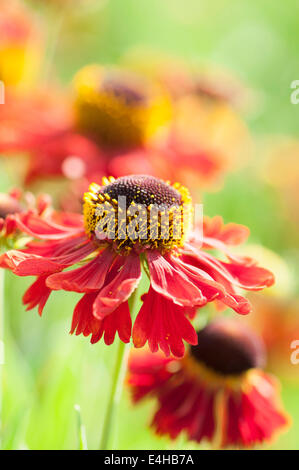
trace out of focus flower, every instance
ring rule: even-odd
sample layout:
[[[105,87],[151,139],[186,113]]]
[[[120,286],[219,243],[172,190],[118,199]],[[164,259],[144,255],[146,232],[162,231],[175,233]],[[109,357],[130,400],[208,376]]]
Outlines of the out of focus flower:
[[[266,347],[268,359],[268,366],[269,370],[292,379],[299,377],[296,373],[296,367],[291,360],[291,355],[293,351],[291,345],[293,341],[299,340],[299,303],[295,294],[293,274],[285,260],[277,254],[270,250],[258,245],[249,245],[245,248],[248,256],[254,256],[257,261],[262,265],[266,265],[275,274],[276,283],[263,294],[250,293],[249,298],[253,306],[252,314],[246,318],[246,322],[262,337]]]
[[[202,166],[197,175],[201,183],[201,188],[219,184],[226,173],[243,165],[250,153],[251,141],[246,126],[229,103],[202,88],[199,92],[189,94],[180,98],[176,103],[176,112],[170,136],[170,140],[183,161],[188,162],[188,160],[202,162]],[[184,167],[189,179],[193,181],[194,172],[191,164]]]
[[[270,185],[276,189],[283,209],[290,223],[297,226],[299,225],[299,216],[298,212],[299,198],[299,140],[294,138],[274,138],[273,136],[262,145],[262,150],[266,157],[263,161],[263,169],[259,168],[259,175]]]
[[[43,155],[43,145],[49,145],[57,139],[57,144],[68,131],[72,121],[72,113],[68,102],[61,92],[54,89],[38,89],[30,92],[20,94],[10,93],[6,93],[6,97],[5,104],[1,105],[0,110],[0,154],[6,154],[20,152],[30,153],[30,164],[27,176],[28,182],[33,176],[31,175],[36,165],[45,165],[46,169],[50,164],[58,166],[54,158],[51,158],[51,153]]]
[[[150,137],[159,130],[170,120],[171,112],[169,99],[161,90],[146,80],[120,70],[93,65],[85,67],[79,71],[74,80],[76,95],[75,105],[76,123],[78,129],[89,136],[105,148],[113,148],[120,152],[127,149],[143,146]]]
[[[122,60],[124,66],[138,73],[140,73],[159,83],[163,89],[166,89],[171,96],[173,101],[179,97],[188,94],[193,90],[194,82],[192,73],[190,69],[190,65],[183,60],[157,50],[154,50],[143,47],[139,47],[128,50]]]
[[[267,349],[269,369],[277,373],[281,376],[287,377],[292,380],[298,380],[298,374],[296,371],[297,364],[292,363],[291,357],[294,349],[298,348],[299,341],[299,300],[295,297],[276,297],[265,295],[251,294],[250,298],[253,305],[253,311],[248,320],[249,325],[253,327],[262,337]],[[298,342],[295,346],[292,343]]]
[[[102,186],[93,183],[84,197],[84,215],[52,212],[46,219],[31,212],[17,215],[16,220],[19,230],[33,238],[22,251],[13,250],[6,253],[0,258],[0,266],[9,269],[19,276],[36,275],[37,279],[25,294],[23,300],[28,309],[38,306],[40,315],[53,289],[78,292],[84,294],[74,311],[71,331],[91,337],[92,344],[99,341],[104,334],[105,344],[112,344],[117,330],[121,341],[129,342],[131,335],[131,319],[128,304],[128,300],[139,284],[142,276],[141,264],[149,278],[150,286],[133,326],[132,335],[135,347],[142,347],[148,342],[150,349],[154,352],[160,349],[167,355],[183,356],[184,350],[183,339],[190,344],[197,344],[196,333],[188,319],[193,318],[197,308],[214,301],[234,309],[237,313],[246,314],[251,310],[250,304],[236,289],[259,290],[272,285],[274,281],[273,275],[267,270],[257,266],[252,259],[234,256],[228,246],[241,243],[248,235],[248,228],[233,224],[223,225],[222,218],[206,219],[203,228],[203,238],[198,231],[191,232],[192,203],[188,190],[177,183],[171,185],[151,176],[137,175],[116,179],[104,179]],[[222,261],[211,254],[210,250],[216,250],[227,257],[227,261]],[[80,267],[67,271],[65,269],[79,263]],[[152,212],[158,205],[160,213]]]
[[[217,100],[226,102],[235,108],[244,110],[253,99],[253,94],[248,87],[228,71],[210,64],[200,65],[191,63],[177,57],[144,47],[138,47],[127,51],[122,61],[126,67],[146,75],[156,81],[171,94],[173,100],[192,94],[209,96]]]
[[[16,86],[23,88],[31,87],[35,82],[37,78],[41,63],[42,51],[41,42],[42,44],[41,33],[35,22],[30,14],[19,1],[12,0],[8,1],[0,0],[0,7],[1,12],[0,21],[0,80],[4,81],[5,87]]]
[[[224,152],[233,157],[235,150],[235,138],[243,140],[245,129],[234,116],[225,103],[191,96],[187,100],[196,105],[194,110],[186,107],[180,100],[175,106],[175,117],[173,122],[171,101],[169,92],[144,77],[118,69],[94,65],[83,68],[76,76],[74,82],[74,103],[69,103],[70,116],[65,120],[55,119],[55,93],[50,104],[50,114],[35,98],[30,104],[30,112],[17,113],[17,124],[8,126],[0,139],[0,151],[28,151],[28,134],[30,138],[30,163],[26,178],[27,182],[52,177],[63,176],[73,181],[70,191],[74,196],[69,202],[64,199],[63,206],[73,201],[69,209],[76,210],[80,207],[79,201],[80,195],[94,179],[110,174],[116,177],[132,174],[149,174],[166,179],[179,179],[187,182],[193,188],[203,187],[219,179],[230,166]],[[7,106],[3,119],[5,125],[6,114],[18,106],[13,103]],[[57,104],[57,116],[60,117],[65,100]],[[54,116],[53,129],[49,125],[49,117]],[[25,133],[16,132],[18,128],[25,129]],[[247,146],[242,143],[242,155]]]
[[[166,358],[161,355],[146,353],[133,353],[130,361],[128,382],[132,391],[133,399],[135,403],[147,397],[153,397],[157,402],[157,408],[151,425],[159,435],[167,435],[174,439],[183,431],[189,439],[198,442],[206,440],[216,447],[221,448],[233,447],[242,448],[250,447],[270,440],[287,427],[289,420],[280,403],[278,385],[274,377],[267,374],[262,370],[265,364],[264,348],[260,339],[242,323],[230,318],[222,318],[212,322],[198,333],[198,345],[190,347],[183,359]]]

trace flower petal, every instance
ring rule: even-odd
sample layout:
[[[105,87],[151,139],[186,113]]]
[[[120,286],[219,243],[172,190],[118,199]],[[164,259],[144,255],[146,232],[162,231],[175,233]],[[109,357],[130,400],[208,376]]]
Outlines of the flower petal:
[[[229,263],[221,262],[221,264],[225,269],[232,277],[232,282],[234,282],[237,286],[247,290],[260,290],[265,288],[270,287],[274,284],[275,280],[273,273],[266,269],[255,265],[250,266],[246,266],[234,263]]]
[[[21,213],[16,215],[16,221],[19,229],[23,232],[35,238],[42,239],[52,240],[66,238],[70,236],[75,234],[82,233],[83,219],[80,226],[65,225],[61,225],[57,223],[50,219],[46,220],[31,212]]]
[[[85,293],[101,289],[105,281],[108,272],[115,256],[115,254],[108,248],[93,259],[93,260],[81,267],[70,271],[52,274],[47,280],[47,286],[54,290],[62,290]]]
[[[197,335],[192,325],[186,317],[185,309],[175,304],[171,301],[160,295],[151,287],[149,291],[144,297],[144,302],[140,311],[135,321],[133,328],[133,338],[134,346],[138,348],[143,347],[147,341],[152,352],[156,352],[159,348],[164,352],[166,356],[170,356],[170,352],[177,357],[183,357],[185,349],[182,339],[193,345],[197,345]]]
[[[82,334],[85,336],[91,335],[91,344],[98,342],[104,334],[104,340],[107,345],[112,345],[117,331],[122,342],[128,343],[130,341],[131,333],[131,319],[127,301],[122,304],[110,314],[102,320],[95,318],[93,314],[93,304],[97,294],[95,293],[90,293],[83,296],[76,306],[74,311],[71,329],[71,333]]]
[[[183,272],[177,270],[166,258],[156,251],[147,251],[147,257],[150,271],[151,285],[154,290],[164,296],[181,306],[188,306],[192,307],[195,305],[202,305],[206,303],[206,300],[202,293],[187,277]]]
[[[102,325],[100,331],[92,336],[91,341],[92,344],[98,342],[101,338],[104,332],[104,340],[106,345],[111,345],[114,341],[116,332],[118,332],[119,337],[121,341],[125,343],[129,343],[131,336],[132,323],[128,303],[124,302],[125,303],[120,304],[118,308],[108,315],[102,320]]]
[[[46,278],[45,276],[40,276],[29,288],[25,293],[23,297],[23,302],[26,306],[26,310],[30,310],[37,306],[38,306],[38,312],[41,317],[45,305],[51,293],[51,289],[47,287],[45,282]]]
[[[117,271],[118,264],[112,267],[108,277],[107,282],[99,292],[93,306],[93,312],[96,318],[102,319],[118,307],[121,303],[126,301],[137,287],[142,276],[139,256],[133,253],[123,257],[119,256],[117,261],[121,264],[119,269]]]

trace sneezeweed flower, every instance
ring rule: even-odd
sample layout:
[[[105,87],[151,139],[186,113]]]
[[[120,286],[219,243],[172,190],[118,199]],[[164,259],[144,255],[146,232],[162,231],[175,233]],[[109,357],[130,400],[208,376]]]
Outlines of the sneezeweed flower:
[[[16,219],[19,230],[33,238],[22,251],[13,250],[6,253],[0,258],[0,266],[9,269],[19,276],[37,276],[36,281],[25,294],[23,300],[28,309],[38,306],[40,315],[52,291],[57,290],[73,291],[84,294],[74,310],[71,332],[91,337],[92,344],[98,342],[104,334],[105,344],[112,344],[117,331],[122,342],[129,342],[132,334],[134,346],[140,348],[148,342],[150,349],[154,352],[160,349],[167,355],[183,356],[184,350],[183,340],[193,345],[197,344],[197,336],[189,320],[195,316],[196,309],[214,301],[221,305],[229,307],[241,314],[248,314],[251,308],[248,301],[236,291],[240,288],[247,290],[259,290],[272,285],[274,281],[273,276],[269,271],[256,265],[252,259],[237,257],[232,254],[228,246],[241,243],[248,235],[248,228],[233,224],[224,225],[221,218],[206,219],[203,226],[203,238],[190,229],[192,203],[188,190],[176,182],[172,185],[150,176],[131,175],[117,179],[104,179],[102,185],[92,184],[84,197],[84,215],[66,213],[53,211],[46,219],[32,213],[20,214]],[[128,301],[140,283],[142,275],[141,264],[149,279],[150,287],[142,299],[143,303],[136,319],[130,317]],[[223,261],[212,254],[210,250],[216,250],[227,257],[227,261]]]
[[[190,187],[210,189],[222,182],[224,176],[230,171],[243,164],[250,152],[251,140],[248,131],[240,113],[241,110],[248,111],[248,105],[254,103],[254,98],[245,85],[240,82],[225,71],[211,66],[200,67],[192,65],[156,51],[140,48],[126,55],[124,62],[134,69],[141,71],[162,85],[169,93],[172,99],[174,112],[166,139],[156,143],[156,152],[160,150],[161,160],[159,169],[161,174],[163,167],[163,162],[168,163],[167,173],[169,178],[173,178],[172,169],[176,169],[175,177]]]
[[[151,82],[120,69],[107,68],[96,65],[91,65],[80,70],[75,77],[74,86],[76,95],[75,102],[75,116],[77,128],[98,142],[100,146],[117,149],[119,151],[143,146],[147,140],[170,120],[171,115],[170,102],[166,94]]]
[[[172,127],[171,140],[176,151],[182,160],[190,155],[189,159],[197,157],[198,161],[202,163],[202,169],[197,173],[201,186],[206,188],[215,186],[221,182],[224,175],[238,167],[242,166],[250,154],[251,142],[250,136],[245,124],[230,103],[201,88],[201,93],[195,92],[180,98],[176,103],[176,112]],[[192,181],[192,171],[191,166],[185,170],[191,175],[187,178]]]
[[[167,90],[149,79],[123,69],[95,65],[85,67],[75,75],[72,99],[67,92],[65,98],[56,100],[56,90],[48,90],[48,101],[29,96],[23,101],[12,99],[1,110],[0,152],[25,152],[29,154],[29,163],[25,181],[29,184],[51,178],[69,180],[68,191],[72,198],[62,198],[61,207],[71,211],[81,210],[81,194],[88,189],[90,183],[108,174],[118,177],[128,174],[150,174],[163,179],[179,180],[188,183],[193,191],[202,181],[202,187],[217,179],[228,168],[227,159],[223,157],[223,150],[228,148],[231,156],[234,152],[234,136],[243,135],[238,125],[232,124],[234,119],[226,119],[227,113],[222,112],[226,105],[217,103],[207,104],[204,99],[202,105],[193,97],[192,102],[196,101],[199,108],[193,113],[188,111],[188,119],[182,119],[187,114],[181,100],[175,104],[175,120],[172,115],[173,103]],[[198,123],[193,124],[194,116],[197,115]],[[198,129],[204,129],[198,138]]]
[[[136,403],[147,397],[153,397],[157,402],[157,410],[153,418],[151,425],[159,435],[167,435],[174,439],[181,433],[185,433],[189,439],[199,443],[205,440],[219,448],[235,447],[239,448],[250,447],[270,440],[287,427],[289,420],[280,403],[278,385],[275,378],[264,372],[265,354],[263,343],[252,331],[238,320],[230,318],[219,318],[198,332],[198,345],[189,347],[184,359],[166,358],[159,354],[141,353],[133,353],[130,360],[128,382],[132,392],[133,401]]]

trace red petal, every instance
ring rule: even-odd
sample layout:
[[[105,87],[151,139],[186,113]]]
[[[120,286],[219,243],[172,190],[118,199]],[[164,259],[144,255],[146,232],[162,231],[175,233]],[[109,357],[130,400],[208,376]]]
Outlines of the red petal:
[[[96,319],[93,315],[93,304],[96,297],[96,293],[92,293],[90,294],[85,294],[76,306],[74,311],[71,330],[71,333],[76,332],[76,335],[83,333],[85,337],[91,335],[91,343],[95,343],[99,341],[104,333],[104,339],[106,344],[112,344],[114,340],[116,332],[118,332],[120,339],[127,344],[130,340],[131,334],[131,319],[128,304],[126,303],[121,304],[113,313],[109,315],[103,320]]]
[[[223,223],[223,219],[219,216],[212,217],[214,218],[205,217],[204,220],[203,232],[205,237],[217,239],[221,241],[226,244],[233,245],[238,245],[246,241],[250,233],[249,229],[245,226],[237,224],[232,223],[226,224]]]
[[[121,265],[120,270],[116,272],[116,266],[111,269],[110,276],[113,279],[107,283],[99,292],[97,297],[94,303],[93,310],[95,317],[101,319],[103,318],[117,308],[121,303],[126,301],[137,287],[141,278],[141,270],[139,256],[135,254],[131,254],[128,256],[122,257],[118,256],[118,261]]]
[[[147,341],[152,352],[156,352],[159,348],[164,352],[167,357],[171,353],[178,357],[183,357],[185,349],[183,342],[184,340],[193,345],[197,345],[197,335],[193,327],[185,315],[185,309],[175,304],[164,297],[158,294],[151,288],[146,296],[141,309],[135,321],[133,328],[133,338],[134,346],[138,348],[142,347]]]
[[[151,281],[151,285],[154,290],[164,296],[170,299],[177,304],[181,306],[187,306],[202,305],[207,302],[200,290],[191,282],[183,272],[179,271],[164,257],[159,252],[153,251],[147,251],[147,257],[149,266]]]
[[[46,277],[42,276],[37,278],[37,279],[29,288],[25,293],[23,297],[23,303],[27,306],[26,310],[30,310],[38,305],[38,309],[39,315],[42,315],[43,310],[46,303],[51,293],[51,289],[48,288],[45,283]]]
[[[275,281],[274,275],[268,270],[254,265],[252,266],[247,266],[231,263],[226,263],[222,262],[222,264],[225,268],[231,275],[235,284],[244,289],[249,290],[260,290],[267,287],[271,287]]]
[[[95,343],[99,341],[104,333],[104,340],[107,345],[111,345],[114,341],[116,332],[118,332],[119,337],[121,341],[125,343],[129,343],[131,336],[132,323],[128,303],[124,302],[115,310],[110,314],[105,317],[101,322],[102,324],[101,329],[98,333],[93,335],[91,339],[91,343]]]
[[[238,393],[231,393],[228,398],[227,407],[227,426],[223,441],[223,446],[230,446],[235,445],[247,447],[270,440],[277,431],[281,431],[289,424],[289,419],[278,404],[278,393],[277,386],[268,375],[262,372],[257,372],[250,377],[254,379],[253,384],[247,384],[246,391]]]
[[[16,221],[19,229],[23,232],[35,238],[41,239],[54,240],[58,240],[74,235],[83,231],[83,218],[82,220],[82,224],[80,227],[76,227],[58,224],[50,220],[46,221],[45,219],[38,216],[33,213],[29,212],[30,213],[21,213],[16,215]]]
[[[101,289],[105,281],[105,279],[115,256],[115,254],[108,248],[93,259],[93,260],[81,267],[70,271],[54,274],[48,277],[47,282],[48,287],[54,290],[64,290],[85,293]]]

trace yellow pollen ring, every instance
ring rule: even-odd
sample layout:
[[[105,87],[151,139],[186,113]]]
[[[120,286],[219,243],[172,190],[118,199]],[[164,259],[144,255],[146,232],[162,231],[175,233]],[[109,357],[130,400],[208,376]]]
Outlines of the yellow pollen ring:
[[[105,193],[105,187],[115,181],[111,176],[110,178],[103,178],[103,186],[93,183],[89,186],[89,191],[84,194],[84,225],[87,235],[95,240],[100,241],[101,239],[97,238],[97,229],[103,222],[103,216],[108,224],[102,226],[105,236],[103,240],[112,243],[117,251],[125,254],[131,251],[134,247],[141,251],[148,249],[157,249],[162,253],[164,253],[183,246],[187,235],[192,226],[193,213],[192,200],[188,190],[183,186],[176,182],[172,187],[169,183],[164,183],[172,188],[176,189],[180,195],[180,205],[174,205],[168,208],[163,207],[163,210],[155,211],[155,204],[149,204],[148,206],[132,201],[129,207],[126,207],[126,215],[115,198],[112,199],[106,191]],[[131,230],[133,226],[136,239],[131,236]],[[154,199],[156,195],[149,196]]]

